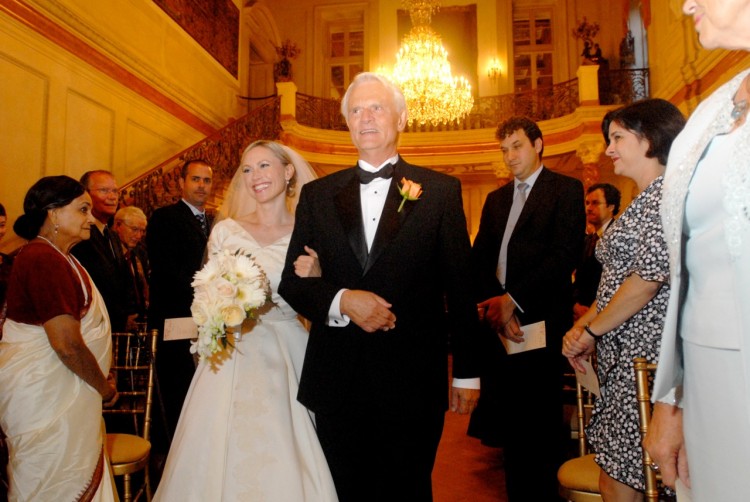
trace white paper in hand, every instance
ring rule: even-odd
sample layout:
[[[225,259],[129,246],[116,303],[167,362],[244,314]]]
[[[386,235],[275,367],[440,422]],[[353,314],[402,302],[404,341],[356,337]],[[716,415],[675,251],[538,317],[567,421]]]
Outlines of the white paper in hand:
[[[575,372],[577,381],[585,388],[598,397],[600,397],[600,392],[597,374],[594,369],[591,362],[588,360],[582,360],[581,363],[585,370],[585,374],[577,370]]]
[[[165,320],[164,331],[164,341],[190,339],[196,339],[198,335],[198,330],[197,326],[191,317],[186,317],[182,318],[173,318]]]
[[[506,338],[501,336],[501,340],[505,347],[507,353],[510,355],[546,347],[546,330],[544,320],[527,325],[519,327],[523,333],[524,340],[519,343],[514,342]]]

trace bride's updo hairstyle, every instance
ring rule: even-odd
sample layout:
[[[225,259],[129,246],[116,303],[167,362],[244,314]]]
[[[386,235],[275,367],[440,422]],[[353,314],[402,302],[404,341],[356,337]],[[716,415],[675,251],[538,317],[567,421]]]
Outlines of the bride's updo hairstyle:
[[[76,180],[64,175],[43,177],[28,190],[25,196],[23,206],[24,212],[15,222],[13,228],[15,233],[26,240],[30,240],[38,236],[40,230],[46,219],[49,210],[66,206],[85,192],[83,185]]]
[[[270,150],[281,162],[285,166],[292,165],[294,172],[287,184],[286,191],[286,197],[293,197],[295,194],[295,190],[297,179],[297,174],[296,169],[292,161],[287,152],[281,144],[274,141],[266,140],[257,140],[250,144],[243,152],[242,157],[251,150],[257,147],[264,147]]]

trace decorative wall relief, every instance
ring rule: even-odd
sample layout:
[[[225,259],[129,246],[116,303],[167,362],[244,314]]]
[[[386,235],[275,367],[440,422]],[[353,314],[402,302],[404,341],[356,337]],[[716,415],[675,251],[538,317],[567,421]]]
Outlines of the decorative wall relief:
[[[239,14],[239,10],[231,0],[152,0],[195,40],[234,77],[238,77]]]

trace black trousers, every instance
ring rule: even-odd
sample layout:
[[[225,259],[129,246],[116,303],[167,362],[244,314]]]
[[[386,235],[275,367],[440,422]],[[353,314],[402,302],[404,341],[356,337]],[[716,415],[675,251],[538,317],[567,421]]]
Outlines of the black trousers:
[[[316,416],[317,432],[334,480],[340,502],[400,502],[432,502],[431,474],[444,423],[444,410],[437,408],[430,411],[406,412],[400,414],[390,411],[383,413],[373,409],[344,410],[338,413]]]

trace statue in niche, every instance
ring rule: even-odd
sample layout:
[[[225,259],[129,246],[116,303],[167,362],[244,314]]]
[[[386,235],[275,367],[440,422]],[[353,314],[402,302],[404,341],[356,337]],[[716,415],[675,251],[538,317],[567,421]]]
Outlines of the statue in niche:
[[[635,56],[634,39],[630,30],[629,29],[627,33],[622,40],[619,47],[620,63],[620,68],[630,67],[635,64]]]
[[[274,78],[275,82],[287,82],[292,80],[292,63],[290,60],[296,59],[301,50],[295,43],[288,39],[283,42],[281,46],[276,48],[277,55],[282,59],[274,64]]]

